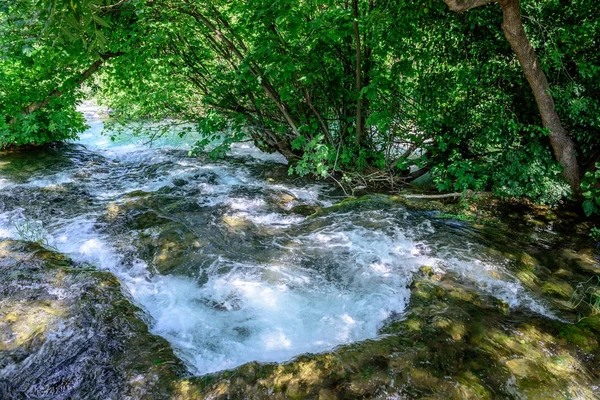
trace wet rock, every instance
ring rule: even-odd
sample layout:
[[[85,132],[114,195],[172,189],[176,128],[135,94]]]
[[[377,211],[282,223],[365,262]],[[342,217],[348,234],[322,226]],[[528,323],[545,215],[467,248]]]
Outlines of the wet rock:
[[[235,230],[244,231],[242,230],[248,229],[252,227],[252,223],[249,221],[243,218],[234,216],[226,215],[224,216],[223,216],[222,220],[230,229]]]
[[[598,335],[600,335],[600,315],[596,314],[598,315],[594,315],[584,318],[579,321],[578,325],[585,328],[589,329],[596,333]]]
[[[539,263],[535,258],[530,255],[526,253],[522,253],[519,259],[520,267],[524,269],[530,270],[534,270],[537,265],[539,265]]]
[[[124,252],[131,257],[138,257],[147,262],[154,271],[160,274],[180,274],[188,276],[194,276],[200,285],[207,279],[203,269],[212,263],[219,254],[226,254],[233,258],[245,258],[244,254],[257,254],[258,243],[264,232],[248,219],[241,216],[224,214],[226,210],[219,208],[208,208],[200,206],[195,198],[141,192],[137,195],[120,201],[107,204],[104,215],[99,218],[97,226],[99,230],[118,238],[117,242],[122,244]]]
[[[584,253],[580,252],[576,252],[570,249],[567,249],[562,252],[561,256],[576,270],[586,273],[600,274],[600,262],[598,262],[598,259],[588,252]]]
[[[309,216],[316,213],[321,210],[321,208],[315,205],[304,204],[300,204],[291,208],[289,211],[292,214],[296,214],[304,216]]]
[[[297,199],[292,193],[284,192],[280,192],[275,200],[282,206],[294,201],[298,200]]]
[[[148,197],[152,195],[152,193],[140,190],[135,190],[128,193],[123,196],[124,199],[131,199],[139,197]]]
[[[129,301],[115,277],[108,273],[95,271],[88,266],[75,264],[65,257],[44,249],[37,245],[12,241],[0,241],[0,399],[74,399],[170,398],[174,380],[184,373],[184,367],[174,355],[168,343],[163,339],[150,334],[144,321],[145,315]]]
[[[55,185],[50,185],[44,188],[24,187],[19,187],[13,188],[9,191],[0,191],[0,212],[9,212],[18,208],[23,204],[28,204],[25,214],[32,219],[38,219],[43,216],[63,215],[70,212],[83,212],[90,207],[93,202],[92,196],[85,190],[72,183],[67,184]]]
[[[178,269],[184,268],[190,264],[195,264],[202,255],[201,250],[208,245],[207,239],[199,238],[192,232],[181,225],[171,221],[168,224],[162,225],[160,230],[155,234],[148,234],[146,233],[139,235],[135,242],[138,249],[140,249],[139,256],[145,259],[155,268],[157,273],[164,274],[174,272]]]
[[[564,338],[570,343],[577,346],[587,352],[593,352],[597,350],[599,345],[597,337],[594,337],[593,330],[584,322],[580,322],[576,325],[568,325],[563,327],[560,331],[560,337]]]
[[[438,268],[430,266],[422,266],[419,268],[419,272],[425,276],[425,277],[439,281],[443,279],[444,278],[444,274],[442,270]]]
[[[507,305],[491,297],[479,294],[474,289],[459,283],[450,273],[441,281],[430,278],[431,268],[424,267],[412,286],[411,303],[404,319],[391,322],[382,329],[380,338],[340,347],[333,352],[315,355],[305,355],[283,364],[267,364],[251,363],[232,370],[181,381],[174,398],[181,399],[210,398],[220,399],[233,398],[277,399],[300,398],[384,398],[481,399],[525,397],[530,398],[564,398],[595,399],[599,394],[600,369],[595,360],[599,355],[596,336],[587,325],[600,328],[594,319],[589,319],[586,326],[569,324],[549,319],[520,310],[509,310]]]
[[[311,216],[311,218],[316,218],[326,216],[338,212],[361,211],[374,210],[384,208],[393,208],[402,207],[401,201],[398,197],[382,195],[365,195],[361,197],[351,197],[347,198],[342,201],[331,206],[320,210]]]
[[[187,181],[184,179],[178,178],[174,178],[172,182],[173,182],[173,185],[177,187],[181,187],[187,184]]]
[[[573,295],[574,289],[567,283],[563,281],[554,280],[550,280],[543,284],[542,289],[544,293],[553,296],[557,296],[564,299],[568,299]]]

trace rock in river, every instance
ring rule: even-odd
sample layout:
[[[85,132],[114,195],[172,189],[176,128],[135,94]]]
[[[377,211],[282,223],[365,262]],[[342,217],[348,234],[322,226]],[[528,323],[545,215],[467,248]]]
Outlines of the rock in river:
[[[184,373],[184,367],[174,355],[167,341],[149,333],[143,312],[132,304],[116,278],[110,273],[96,271],[88,266],[75,264],[67,258],[35,244],[8,240],[0,242],[0,399],[62,399],[85,398],[95,399],[152,398],[171,398],[170,387],[176,378]]]

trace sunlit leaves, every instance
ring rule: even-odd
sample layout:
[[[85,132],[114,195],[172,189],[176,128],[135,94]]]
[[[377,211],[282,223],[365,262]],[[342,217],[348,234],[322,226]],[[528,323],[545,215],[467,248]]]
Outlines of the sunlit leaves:
[[[120,37],[131,35],[129,30],[123,30],[125,15],[122,8],[127,2],[114,2],[95,0],[43,0],[39,1],[21,1],[11,3],[0,12],[0,119],[4,122],[0,127],[0,147],[11,145],[38,144],[74,138],[87,127],[82,116],[74,108],[84,95],[80,88],[80,82],[85,79],[84,73],[100,58],[105,56],[105,51],[121,51]],[[118,3],[119,12],[112,12]]]
[[[124,5],[127,1],[113,0],[40,0],[40,4],[43,11],[40,17],[46,20],[43,33],[50,37],[55,37],[58,42],[79,42],[89,51],[106,51],[106,38],[102,29],[111,27],[110,21],[107,17],[115,9]]]
[[[193,151],[209,150],[218,157],[235,141],[250,140],[266,151],[280,150],[291,161],[291,172],[325,177],[342,172],[361,174],[374,169],[405,178],[414,169],[432,167],[431,175],[439,190],[491,190],[501,196],[525,196],[548,203],[557,202],[567,193],[549,147],[531,91],[501,29],[502,16],[497,7],[486,7],[459,15],[448,11],[442,0],[420,0],[411,2],[358,0],[361,66],[359,87],[356,82],[356,41],[350,2],[338,0],[211,1],[195,0],[41,0],[37,2],[17,2],[0,9],[0,99],[2,143],[23,143],[71,137],[84,126],[74,115],[74,105],[82,96],[73,78],[106,52],[123,54],[104,65],[99,76],[88,82],[96,99],[112,108],[112,127],[137,121],[182,124],[204,135]],[[593,0],[559,1],[522,0],[526,27],[552,86],[558,112],[569,132],[575,137],[581,157],[592,161],[600,144],[600,53],[597,48],[600,26],[597,4]],[[53,99],[44,112],[29,116],[19,111],[61,86],[68,90],[64,97]],[[365,136],[359,147],[355,143],[358,101],[362,104]],[[9,122],[15,117],[19,127]]]

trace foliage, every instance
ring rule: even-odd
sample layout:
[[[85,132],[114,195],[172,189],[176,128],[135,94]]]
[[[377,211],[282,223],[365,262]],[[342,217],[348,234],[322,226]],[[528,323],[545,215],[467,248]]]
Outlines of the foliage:
[[[582,185],[583,195],[585,199],[583,206],[584,211],[587,216],[600,212],[600,162],[595,164],[595,169],[586,173],[584,178],[582,181]]]
[[[125,12],[111,13],[115,10],[110,0],[46,0],[38,2],[30,1],[4,2],[0,8],[0,147],[42,144],[55,141],[73,139],[87,127],[83,117],[75,108],[85,95],[80,89],[81,82],[86,79],[86,71],[93,69],[95,62],[107,58],[119,50],[123,40],[125,21],[129,18]]]
[[[590,231],[590,236],[592,239],[597,241],[600,242],[600,228],[596,227],[592,227]]]
[[[531,144],[529,148],[508,150],[499,155],[496,167],[491,173],[494,182],[492,189],[497,196],[504,197],[514,197],[519,198],[528,197],[540,203],[555,205],[568,196],[569,188],[567,184],[561,180],[561,171],[558,165],[554,162],[548,149],[538,144],[536,145]]]
[[[34,102],[39,93],[50,93],[68,77],[59,67],[65,64],[77,64],[79,60],[79,49],[55,48],[36,34],[43,28],[43,19],[32,19],[31,15],[35,12],[31,2],[15,2],[0,9],[0,148],[9,145],[39,144],[51,141],[73,138],[85,128],[84,120],[75,110],[73,96],[66,96],[50,105],[41,113],[26,114],[22,112],[28,105]]]
[[[524,197],[554,205],[570,194],[550,149],[548,133],[543,129],[532,92],[501,30],[502,16],[495,4],[460,14],[450,12],[442,0],[393,1],[389,0],[287,0],[234,2],[223,0],[44,0],[5,6],[0,11],[0,115],[0,146],[40,143],[73,137],[85,127],[82,119],[76,117],[75,106],[82,97],[78,77],[97,60],[104,60],[96,78],[89,84],[95,97],[112,110],[107,130],[134,129],[153,138],[172,127],[202,135],[191,154],[209,149],[215,158],[222,155],[234,141],[251,140],[264,151],[280,151],[290,162],[290,173],[335,179],[350,188],[362,184],[395,187],[429,171],[438,190],[454,191],[481,190],[505,197]],[[600,38],[600,15],[595,1],[522,0],[522,7],[527,33],[537,51],[553,92],[563,124],[575,139],[583,170],[592,171],[600,148],[600,55],[595,44]],[[586,212],[598,206],[594,171],[585,178]],[[31,104],[43,102],[57,87],[61,92],[38,111],[24,112]]]

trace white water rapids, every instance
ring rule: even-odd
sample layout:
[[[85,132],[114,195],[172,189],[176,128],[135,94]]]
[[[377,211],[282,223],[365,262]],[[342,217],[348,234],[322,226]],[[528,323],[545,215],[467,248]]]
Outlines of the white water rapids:
[[[149,147],[135,140],[113,142],[100,134],[102,121],[90,118],[91,128],[82,137],[76,150],[77,161],[60,168],[34,170],[21,181],[0,174],[0,190],[43,194],[71,185],[90,198],[87,208],[56,206],[36,214],[34,196],[0,213],[0,237],[20,238],[15,222],[30,220],[41,221],[48,244],[78,261],[83,261],[115,274],[130,293],[135,303],[148,313],[152,332],[167,339],[192,373],[201,374],[232,368],[250,361],[281,362],[303,353],[328,351],[339,345],[376,337],[384,322],[391,318],[400,318],[410,299],[409,287],[414,273],[423,265],[433,266],[442,272],[451,270],[482,290],[504,300],[512,307],[526,307],[549,316],[549,311],[512,276],[505,260],[484,255],[482,246],[463,237],[453,241],[437,241],[439,227],[424,214],[416,215],[400,207],[336,212],[312,219],[286,211],[296,203],[326,207],[340,200],[331,198],[328,185],[295,183],[291,177],[283,181],[267,179],[255,171],[283,168],[284,159],[277,155],[266,155],[246,143],[235,147],[232,154],[235,163],[213,162],[188,156],[185,141],[164,141],[157,147]],[[140,232],[113,233],[102,219],[112,206],[126,204],[134,190],[155,193],[170,187],[176,195],[188,197],[200,211],[211,215],[205,227],[191,218],[178,221],[201,239],[203,256],[181,270],[161,274],[156,272],[151,261],[143,260],[134,244]],[[240,242],[227,242],[221,247],[213,243],[207,226],[218,226],[222,229],[227,218],[243,221],[262,235],[252,243],[246,230],[233,230],[227,234],[240,236]],[[278,208],[273,205],[271,193],[288,193],[294,200]],[[147,235],[159,235],[158,231],[150,229]]]

